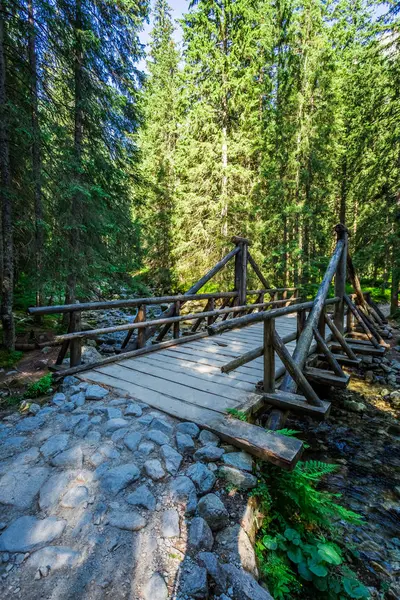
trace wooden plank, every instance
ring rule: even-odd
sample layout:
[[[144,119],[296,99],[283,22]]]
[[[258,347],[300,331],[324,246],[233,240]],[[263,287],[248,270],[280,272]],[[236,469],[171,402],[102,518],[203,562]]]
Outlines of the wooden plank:
[[[238,356],[241,352],[218,352],[218,347],[207,347],[200,349],[196,347],[191,347],[188,345],[183,346],[180,352],[188,354],[192,356],[197,356],[204,357],[209,359],[214,358],[224,363],[226,362],[226,357],[230,358],[234,358]],[[260,375],[262,368],[256,364],[257,359],[248,365],[241,367],[242,369],[246,369],[246,372],[251,373],[256,370]]]
[[[331,407],[331,403],[326,401],[322,401],[322,406],[314,406],[308,403],[305,397],[301,395],[287,392],[278,391],[274,393],[266,393],[262,394],[264,401],[283,410],[289,410],[296,413],[305,414],[315,418],[325,420],[329,415]]]
[[[361,360],[356,358],[355,360],[350,358],[346,355],[342,354],[333,354],[333,356],[338,363],[341,364],[348,366],[358,366],[361,362]],[[324,354],[321,354],[317,357],[322,360],[326,359]]]
[[[236,376],[236,378],[227,377],[226,374],[222,374],[219,368],[205,365],[194,362],[190,363],[180,359],[168,357],[161,353],[154,355],[147,355],[141,359],[149,364],[162,367],[168,369],[172,369],[185,374],[189,374],[200,379],[204,379],[211,382],[221,383],[230,387],[250,392],[254,391],[255,384],[240,380]]]
[[[93,371],[88,371],[83,378],[122,390],[153,407],[181,420],[195,422],[200,426],[218,435],[225,441],[245,450],[251,454],[257,457],[289,470],[293,468],[301,456],[303,448],[301,440],[267,432],[264,428],[219,414],[213,410],[207,409],[155,392],[149,394],[147,390],[124,381],[119,381]]]
[[[321,369],[310,367],[306,367],[304,373],[307,379],[320,384],[334,386],[332,387],[346,388],[348,384],[350,377],[349,375],[345,374],[343,376],[339,376],[329,371]]]
[[[376,356],[383,356],[385,353],[385,348],[382,347],[376,348],[373,345],[365,346],[358,344],[350,343],[349,346],[354,353],[357,354]],[[335,351],[340,350],[341,346],[333,341],[331,348]]]
[[[226,398],[216,394],[207,393],[166,380],[144,374],[119,365],[110,365],[100,369],[96,369],[96,372],[120,380],[145,388],[150,396],[152,392],[164,393],[174,398],[214,410],[220,412],[225,413],[226,409],[238,405],[240,402],[236,400]]]
[[[120,366],[128,368],[134,371],[156,377],[166,381],[176,383],[201,391],[237,400],[241,402],[246,394],[243,390],[238,390],[228,385],[215,382],[210,382],[203,379],[197,378],[188,373],[183,373],[177,370],[173,367],[169,369],[161,368],[151,364],[146,363],[143,359],[139,358],[121,362]]]

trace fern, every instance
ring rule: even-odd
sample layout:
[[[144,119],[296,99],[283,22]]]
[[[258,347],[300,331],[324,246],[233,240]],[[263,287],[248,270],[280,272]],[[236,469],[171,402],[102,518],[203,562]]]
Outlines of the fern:
[[[229,408],[225,411],[233,417],[239,420],[243,421],[247,421],[247,417],[246,413],[235,408]]]

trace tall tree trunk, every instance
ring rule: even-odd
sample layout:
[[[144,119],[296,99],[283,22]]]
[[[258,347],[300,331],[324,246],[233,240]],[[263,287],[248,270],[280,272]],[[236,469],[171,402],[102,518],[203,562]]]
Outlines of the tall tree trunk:
[[[344,225],[346,224],[346,213],[347,191],[347,157],[344,155],[342,163],[341,186],[340,202],[339,211],[339,222]]]
[[[35,248],[36,270],[37,283],[36,288],[36,305],[39,306],[43,304],[43,254],[44,238],[43,215],[41,178],[41,146],[40,131],[38,111],[38,85],[36,43],[33,0],[28,0],[28,21],[29,25],[28,34],[28,45],[30,77],[31,113],[32,137],[32,167],[34,199],[35,225]]]
[[[10,351],[15,349],[15,331],[13,313],[13,279],[14,261],[13,238],[13,207],[12,202],[9,151],[7,108],[6,75],[5,50],[5,22],[4,17],[6,13],[4,0],[0,0],[0,195],[2,210],[3,273],[1,295],[1,317],[3,329],[3,345]]]

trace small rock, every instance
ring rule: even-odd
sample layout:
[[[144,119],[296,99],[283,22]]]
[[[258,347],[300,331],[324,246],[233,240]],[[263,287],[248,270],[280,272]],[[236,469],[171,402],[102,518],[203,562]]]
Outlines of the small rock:
[[[255,553],[253,546],[247,534],[239,524],[237,524],[225,528],[217,534],[215,542],[216,542],[214,550],[220,557],[223,562],[233,563],[238,565],[258,578],[258,572]]]
[[[164,458],[167,471],[172,475],[176,475],[179,469],[182,462],[183,458],[175,449],[168,445],[163,445],[161,448],[161,454]]]
[[[80,446],[76,446],[71,448],[52,457],[50,461],[50,465],[57,467],[65,467],[76,468],[78,469],[82,467],[83,459],[83,454],[82,450]]]
[[[124,416],[133,416],[140,417],[142,414],[142,410],[140,406],[138,404],[134,403],[130,403],[126,409],[124,414],[126,415]]]
[[[152,453],[155,447],[153,443],[149,442],[143,442],[138,446],[138,450],[143,454],[147,456],[148,455]]]
[[[167,422],[163,420],[158,418],[154,418],[151,423],[151,429],[154,430],[158,430],[164,433],[169,436],[173,431],[173,427]]]
[[[40,489],[39,500],[39,506],[41,510],[49,509],[57,504],[61,496],[65,491],[70,482],[74,477],[74,471],[64,471],[64,472],[53,474]]]
[[[219,470],[220,476],[224,478],[229,483],[239,489],[243,489],[245,490],[254,488],[257,484],[257,478],[253,475],[249,473],[243,472],[235,468],[226,466],[222,466]]]
[[[140,513],[135,511],[127,512],[121,512],[119,511],[111,514],[109,520],[109,524],[122,530],[137,531],[144,528],[146,524],[146,519],[140,515]]]
[[[33,417],[27,417],[19,422],[15,427],[15,431],[19,433],[24,432],[28,433],[36,430],[43,426],[45,420],[37,415]]]
[[[229,564],[223,564],[222,568],[227,576],[229,588],[231,590],[230,594],[234,600],[273,600],[273,599],[266,589],[262,588],[250,574],[243,570]]]
[[[220,591],[227,589],[227,577],[219,562],[217,555],[215,553],[207,552],[200,552],[198,555],[198,561],[200,565],[206,569],[208,573],[211,577],[216,585],[217,590]],[[224,595],[224,594],[219,598],[222,600]],[[226,595],[225,598],[229,599]]]
[[[180,536],[179,515],[176,509],[171,509],[163,512],[162,515],[162,523],[161,528],[162,536],[166,538],[178,537]]]
[[[195,451],[195,445],[193,439],[190,435],[184,433],[178,432],[176,435],[176,440],[177,446],[180,452],[184,454],[193,454]]]
[[[189,529],[188,540],[188,545],[190,549],[196,552],[203,551],[207,551],[211,550],[214,542],[213,534],[207,522],[203,518],[199,517],[195,517],[192,521]]]
[[[365,372],[365,381],[368,383],[372,383],[374,379],[374,376],[373,371],[369,370]]]
[[[69,435],[65,433],[61,434],[57,434],[51,437],[40,447],[40,451],[45,458],[48,458],[65,450],[68,445],[69,439]]]
[[[223,449],[211,444],[203,447],[196,451],[193,458],[197,461],[208,462],[214,462],[220,459],[224,453]]]
[[[86,400],[85,392],[81,391],[76,394],[72,395],[70,399],[75,405],[76,407],[80,407],[84,405]]]
[[[212,444],[213,445],[219,445],[220,441],[219,437],[211,432],[207,430],[202,430],[199,436],[199,441],[204,445]]]
[[[129,426],[129,422],[125,419],[121,418],[112,418],[105,423],[105,431],[109,433],[109,432],[113,432],[117,430],[117,429],[124,428],[128,426]]]
[[[161,446],[169,443],[169,438],[166,434],[161,431],[157,430],[152,430],[147,432],[146,431],[145,437]]]
[[[127,496],[126,501],[130,504],[135,506],[139,506],[147,509],[153,512],[156,506],[156,500],[155,498],[146,485],[141,485],[133,492]]]
[[[191,514],[195,511],[197,504],[197,496],[195,487],[192,481],[188,477],[184,476],[178,476],[177,478],[171,481],[169,489],[169,494],[172,501],[178,502],[183,504],[187,514]]]
[[[156,481],[161,479],[165,476],[165,472],[162,466],[160,461],[157,459],[153,459],[145,462],[144,465],[144,469],[147,475]]]
[[[57,406],[62,406],[66,401],[66,397],[64,393],[55,393],[52,399],[52,403],[56,405]]]
[[[122,417],[122,412],[120,409],[112,407],[108,407],[110,408],[107,408],[107,414],[109,420]]]
[[[127,464],[109,469],[102,477],[102,485],[105,490],[115,495],[131,483],[135,481],[139,478],[140,472],[137,466],[133,464]]]
[[[71,568],[77,565],[81,559],[81,554],[67,547],[57,546],[48,546],[36,551],[30,555],[26,563],[26,568],[40,568],[44,566],[48,567],[51,571],[55,571],[65,567]]]
[[[89,496],[89,492],[87,486],[75,486],[68,491],[63,497],[60,504],[64,508],[76,508],[87,501]]]
[[[184,570],[181,577],[182,583],[182,591],[191,598],[198,599],[204,599],[208,598],[207,572],[205,568],[195,565],[185,569]]]
[[[221,529],[227,525],[229,518],[228,511],[220,499],[214,494],[210,493],[200,499],[197,508],[198,514],[205,519],[212,530],[217,530]]]
[[[345,408],[352,412],[358,413],[362,413],[363,412],[367,409],[366,405],[361,402],[357,402],[352,400],[344,400],[343,404]]]
[[[99,401],[103,399],[109,394],[108,390],[105,389],[98,385],[89,385],[86,390],[85,394],[86,400],[91,401]]]
[[[190,466],[187,470],[186,474],[195,484],[199,493],[204,494],[211,491],[215,483],[216,478],[214,474],[202,463],[198,462]]]
[[[0,537],[0,551],[15,552],[28,552],[46,545],[61,536],[66,525],[66,521],[55,517],[49,517],[42,520],[36,518],[32,516],[22,516],[14,521],[4,532]]]
[[[29,413],[33,415],[37,415],[37,414],[41,409],[40,405],[36,403],[31,403],[29,406]]]
[[[128,449],[132,451],[134,451],[137,449],[140,442],[142,438],[142,434],[138,432],[131,432],[124,436],[124,442]]]
[[[14,469],[10,469],[0,480],[0,504],[11,505],[21,509],[26,509],[30,508],[35,498],[48,478],[50,473],[49,469],[45,467],[22,467]]]
[[[230,466],[243,471],[247,471],[251,472],[253,467],[253,461],[252,456],[244,452],[231,452],[224,455],[222,459],[224,463]]]
[[[199,434],[200,430],[198,426],[194,423],[190,422],[183,422],[178,424],[176,428],[178,432],[188,435],[194,438],[197,438]]]
[[[144,600],[168,600],[169,594],[168,589],[164,580],[160,573],[154,573],[144,587],[143,592]]]

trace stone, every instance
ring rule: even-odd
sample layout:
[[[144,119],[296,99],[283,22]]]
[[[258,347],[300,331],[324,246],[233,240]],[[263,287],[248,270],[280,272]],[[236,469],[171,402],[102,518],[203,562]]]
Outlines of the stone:
[[[54,455],[59,453],[66,449],[68,445],[69,441],[69,435],[65,433],[57,434],[52,436],[40,447],[40,451],[45,458],[47,459]]]
[[[22,466],[28,464],[35,462],[38,460],[40,454],[38,448],[33,447],[28,450],[18,455],[14,460],[12,464],[12,467]]]
[[[52,399],[52,403],[56,405],[57,406],[62,406],[66,401],[66,395],[63,393],[59,393],[61,392],[54,394],[53,398]]]
[[[0,459],[5,459],[13,455],[17,451],[19,450],[26,444],[27,438],[22,436],[13,436],[9,438],[4,440],[3,439],[0,445]]]
[[[222,459],[225,464],[240,470],[252,472],[253,466],[253,458],[248,453],[244,452],[231,452],[224,455]]]
[[[58,467],[81,468],[83,463],[83,454],[82,450],[80,446],[76,446],[71,448],[52,457],[49,462],[53,466]]]
[[[199,441],[204,445],[212,444],[213,445],[217,445],[221,442],[220,441],[219,437],[215,434],[207,430],[202,430],[200,433],[199,437]]]
[[[137,419],[140,424],[145,426],[150,425],[154,418],[150,413],[143,416]]]
[[[70,412],[74,411],[75,407],[75,405],[73,402],[67,401],[69,402],[65,402],[62,407],[62,410],[66,412]]]
[[[123,428],[129,426],[129,422],[125,419],[121,418],[113,418],[108,420],[105,424],[105,431],[109,433],[109,432],[113,432],[117,430],[118,429]]]
[[[125,416],[132,416],[141,417],[142,415],[142,408],[136,403],[130,403],[124,412]]]
[[[120,529],[124,530],[133,531],[137,531],[144,528],[146,524],[146,519],[138,512],[134,511],[128,512],[124,512],[116,511],[110,515],[109,520],[109,524]]]
[[[122,429],[118,429],[112,434],[111,439],[119,448],[124,448],[123,439],[126,436],[130,429],[126,428],[120,428]]]
[[[152,430],[158,430],[162,432],[167,435],[171,435],[172,431],[173,433],[173,428],[171,424],[170,424],[166,421],[162,419],[157,418],[153,418],[153,419],[150,426]]]
[[[80,407],[84,405],[86,400],[85,392],[83,391],[81,391],[76,394],[72,395],[70,399],[75,405],[76,407]]]
[[[91,401],[98,401],[102,400],[109,394],[108,390],[105,389],[98,385],[90,385],[86,388],[85,395],[86,400]]]
[[[249,473],[241,471],[235,468],[226,466],[222,466],[218,471],[219,475],[223,478],[230,484],[239,489],[247,490],[254,488],[257,484],[257,478],[253,475]]]
[[[101,433],[98,431],[90,431],[85,437],[85,441],[90,444],[96,444],[100,442],[101,438]]]
[[[200,430],[198,426],[194,423],[190,422],[183,422],[178,424],[176,428],[178,432],[188,435],[192,437],[197,438],[200,432]]]
[[[36,403],[31,403],[29,406],[29,413],[33,415],[37,415],[38,413],[41,409],[40,405]]]
[[[133,492],[127,496],[126,501],[130,504],[135,506],[139,506],[147,509],[153,512],[156,506],[156,500],[154,496],[146,485],[141,485]]]
[[[94,425],[97,425],[101,423],[102,422],[102,418],[99,414],[98,416],[93,417],[90,419],[90,423]]]
[[[206,568],[207,572],[213,580],[215,584],[218,591],[226,590],[227,586],[227,578],[226,574],[221,565],[216,554],[211,552],[200,552],[197,557],[199,565]],[[223,597],[221,595],[220,599]]]
[[[143,594],[144,600],[168,600],[169,594],[167,586],[164,579],[160,573],[153,573],[153,574],[145,585],[143,590]]]
[[[37,415],[33,417],[27,417],[19,422],[15,427],[15,431],[19,433],[24,432],[30,432],[35,431],[44,425],[45,420]]]
[[[358,413],[362,413],[363,412],[367,409],[366,405],[361,402],[357,402],[352,400],[349,400],[345,399],[343,403],[344,408],[352,412]]]
[[[192,599],[207,599],[208,597],[207,572],[205,568],[195,565],[184,569],[181,577],[182,583],[182,592]]]
[[[139,432],[130,432],[126,434],[124,438],[124,442],[126,446],[129,450],[133,451],[137,450],[137,449],[142,438],[142,434]]]
[[[169,443],[169,438],[166,434],[161,431],[157,430],[152,430],[147,432],[146,431],[145,438],[152,441],[161,446]]]
[[[244,530],[239,524],[235,524],[224,529],[216,535],[214,551],[220,556],[221,561],[236,564],[256,577],[258,577],[258,572],[255,553],[253,546],[248,536]]]
[[[109,407],[106,412],[107,412],[108,419],[121,418],[122,416],[122,412],[120,409],[113,407]]]
[[[193,464],[187,469],[186,473],[189,478],[195,483],[197,489],[200,494],[204,494],[211,491],[215,483],[216,478],[214,474],[203,463],[198,462],[198,463]]]
[[[227,525],[229,518],[228,512],[225,506],[216,494],[210,493],[200,499],[197,508],[198,514],[205,519],[213,531],[221,529]]]
[[[114,495],[115,495],[130,484],[139,478],[140,472],[137,466],[133,463],[115,467],[110,469],[103,475],[101,479],[104,490]]]
[[[163,445],[161,448],[161,454],[164,459],[165,463],[166,469],[171,475],[176,475],[179,469],[182,462],[183,458],[175,449],[168,445]]]
[[[197,504],[197,496],[195,487],[191,479],[185,476],[178,476],[177,478],[171,481],[169,488],[169,495],[172,501],[184,504],[186,513],[191,514],[195,511]]]
[[[39,506],[41,510],[49,509],[56,505],[72,479],[74,476],[74,472],[70,471],[64,471],[64,472],[53,474],[40,489],[39,500]]]
[[[0,537],[0,551],[13,552],[30,552],[35,549],[38,549],[47,545],[62,535],[66,524],[65,520],[54,517],[49,517],[42,520],[32,516],[22,516],[14,521],[4,532]]]
[[[147,460],[144,464],[144,469],[147,475],[156,481],[161,479],[165,476],[165,472],[162,466],[160,461],[157,459]]]
[[[30,508],[35,498],[50,474],[50,470],[46,467],[33,467],[26,469],[19,467],[6,473],[0,480],[0,504],[12,505],[20,509],[26,509]]]
[[[79,379],[73,376],[65,376],[62,383],[62,389],[65,390],[69,387],[74,385],[78,385],[80,383]]]
[[[267,590],[260,586],[257,582],[249,573],[230,564],[225,564],[221,566],[227,577],[230,593],[233,600],[274,600]]]
[[[71,568],[77,565],[81,561],[82,557],[81,553],[73,550],[71,548],[60,546],[46,546],[30,555],[25,564],[26,568],[33,568],[38,569],[44,566],[49,567],[50,571],[55,571],[64,568]]]
[[[192,455],[195,451],[195,444],[193,438],[189,435],[184,433],[178,432],[176,435],[176,440],[177,446],[180,452],[184,454]]]
[[[89,497],[89,491],[87,487],[82,485],[80,485],[72,488],[63,496],[60,503],[63,508],[76,508],[87,501]]]
[[[148,455],[152,453],[155,447],[153,443],[149,442],[143,442],[138,446],[138,450],[143,454],[147,456]]]
[[[365,381],[368,383],[372,383],[374,379],[374,376],[373,371],[369,370],[365,372]]]
[[[195,517],[192,521],[189,529],[188,540],[188,546],[191,550],[196,552],[203,551],[207,551],[211,550],[214,542],[213,534],[207,522],[203,518],[199,517]]]
[[[167,538],[178,537],[180,536],[179,515],[177,510],[173,509],[169,509],[162,513],[162,517],[161,532],[163,537]]]
[[[209,444],[209,445],[203,447],[196,451],[193,458],[197,461],[210,462],[214,462],[220,459],[224,453],[224,449],[218,447],[214,445]]]

